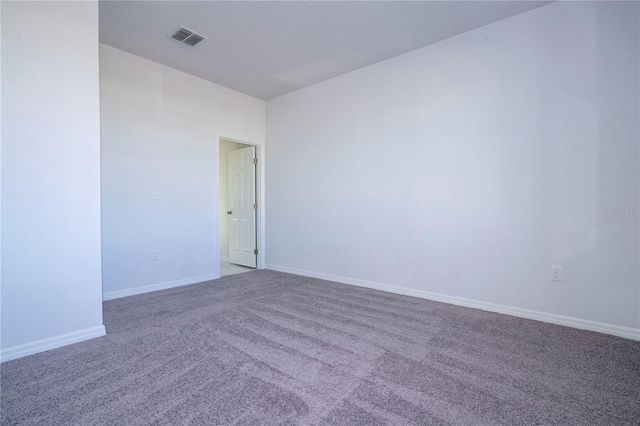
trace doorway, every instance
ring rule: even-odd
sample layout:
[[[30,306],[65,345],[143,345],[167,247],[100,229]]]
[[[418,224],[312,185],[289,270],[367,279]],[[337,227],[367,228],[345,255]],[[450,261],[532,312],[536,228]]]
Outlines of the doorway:
[[[220,266],[221,276],[230,275],[250,271],[256,269],[258,265],[257,247],[258,223],[257,217],[258,205],[257,164],[257,147],[234,140],[223,138],[219,138],[219,201],[220,209],[219,213],[220,221],[219,225],[220,245]]]

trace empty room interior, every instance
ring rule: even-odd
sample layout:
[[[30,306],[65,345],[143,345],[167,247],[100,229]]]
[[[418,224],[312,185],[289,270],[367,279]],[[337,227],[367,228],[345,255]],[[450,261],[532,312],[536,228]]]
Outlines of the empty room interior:
[[[251,425],[639,425],[640,414],[640,3],[636,1],[192,1],[1,1],[0,6],[0,161],[0,423],[4,425],[194,424]]]

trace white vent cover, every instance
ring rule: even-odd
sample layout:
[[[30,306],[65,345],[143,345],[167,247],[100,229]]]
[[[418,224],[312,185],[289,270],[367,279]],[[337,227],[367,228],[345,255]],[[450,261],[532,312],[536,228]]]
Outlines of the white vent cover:
[[[172,32],[168,34],[168,37],[184,44],[194,47],[208,38],[191,30],[182,26],[180,26]]]

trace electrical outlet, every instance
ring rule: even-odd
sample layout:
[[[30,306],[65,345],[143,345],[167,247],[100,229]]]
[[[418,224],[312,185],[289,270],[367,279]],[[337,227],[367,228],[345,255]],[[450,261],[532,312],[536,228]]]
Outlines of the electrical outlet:
[[[306,244],[305,242],[301,242],[300,245],[300,251],[302,252],[306,252],[307,246],[306,248]]]
[[[153,261],[157,261],[159,258],[159,250],[157,249],[152,249],[151,252],[151,260]]]
[[[158,192],[152,192],[152,203],[161,203],[162,201],[162,193]]]
[[[552,281],[556,281],[561,282],[562,280],[562,267],[558,266],[551,266],[551,273],[550,280]]]

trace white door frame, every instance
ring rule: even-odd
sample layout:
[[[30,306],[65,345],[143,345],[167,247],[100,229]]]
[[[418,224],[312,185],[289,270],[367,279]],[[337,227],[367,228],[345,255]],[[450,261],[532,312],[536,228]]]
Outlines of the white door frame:
[[[257,261],[257,269],[265,269],[266,264],[265,247],[265,231],[264,227],[265,219],[265,165],[264,144],[238,137],[221,133],[216,134],[215,153],[216,162],[214,181],[217,196],[215,214],[216,246],[216,255],[217,263],[214,267],[220,277],[220,211],[219,207],[220,189],[220,180],[219,176],[220,160],[220,140],[223,139],[232,142],[239,143],[255,147],[257,161],[256,168],[256,198],[258,205],[256,217],[256,242],[258,250]]]

